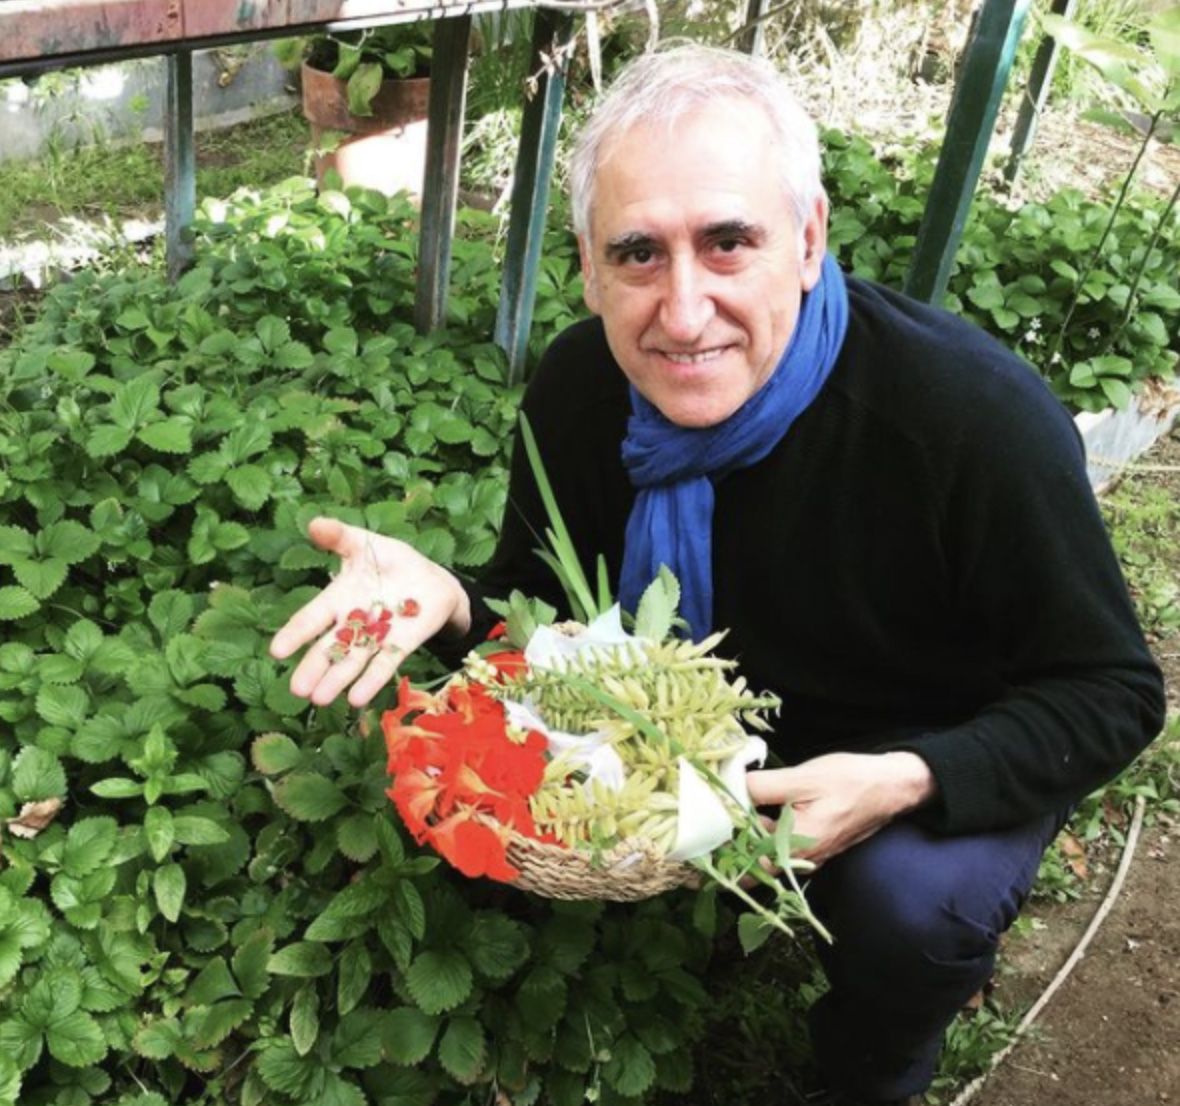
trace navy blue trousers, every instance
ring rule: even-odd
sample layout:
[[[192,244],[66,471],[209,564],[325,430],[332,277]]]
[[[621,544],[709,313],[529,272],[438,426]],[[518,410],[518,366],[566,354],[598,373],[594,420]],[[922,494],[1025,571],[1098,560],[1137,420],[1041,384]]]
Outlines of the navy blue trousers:
[[[962,836],[937,836],[901,819],[821,867],[812,878],[807,898],[834,936],[834,944],[816,942],[831,988],[814,1006],[810,1016],[813,1047],[818,1064],[832,1087],[862,1098],[888,1100],[922,1092],[932,1080],[945,1030],[958,1011],[991,977],[999,937],[1014,920],[1036,876],[1042,854],[1065,819],[1055,814],[1010,830]]]

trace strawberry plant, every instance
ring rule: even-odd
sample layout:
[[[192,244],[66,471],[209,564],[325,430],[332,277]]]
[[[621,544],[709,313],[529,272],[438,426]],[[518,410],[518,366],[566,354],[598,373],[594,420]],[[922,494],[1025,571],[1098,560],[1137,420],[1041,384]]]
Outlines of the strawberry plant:
[[[1144,193],[1110,207],[1066,188],[1044,201],[1013,208],[983,190],[974,198],[944,305],[988,330],[1023,356],[1047,379],[1057,396],[1077,410],[1127,406],[1135,387],[1151,377],[1171,379],[1175,372],[1180,309],[1180,228],[1173,202]],[[829,131],[825,136],[825,180],[832,202],[830,246],[850,272],[900,288],[904,281],[933,172],[935,149],[907,148],[884,165],[866,140]]]
[[[553,904],[444,873],[395,827],[376,714],[310,706],[287,691],[288,672],[266,656],[268,637],[322,582],[329,560],[306,543],[304,522],[321,511],[401,537],[462,572],[489,556],[505,498],[505,452],[517,400],[490,334],[499,285],[489,226],[469,220],[454,250],[460,277],[449,330],[423,338],[409,324],[416,250],[411,209],[371,194],[314,193],[295,184],[204,208],[196,225],[197,264],[174,289],[152,268],[85,272],[48,294],[39,316],[0,357],[0,851],[0,1102],[77,1106],[86,1103],[390,1104],[489,1102],[501,1091],[515,1103],[635,1102],[659,1088],[682,1092],[691,1080],[690,1042],[700,1031],[708,941],[691,923],[691,899],[668,898],[633,910]],[[541,286],[547,328],[564,326],[577,300],[570,241],[554,237]]]
[[[505,499],[506,448],[517,405],[502,355],[490,342],[500,290],[495,225],[467,215],[455,244],[448,330],[425,338],[410,326],[416,253],[413,210],[370,193],[313,192],[296,182],[204,207],[196,223],[196,266],[173,288],[151,267],[84,271],[46,296],[39,315],[0,355],[0,1104],[161,1106],[168,1102],[411,1106],[492,1101],[500,1091],[516,1106],[637,1103],[662,1091],[683,1096],[692,1079],[691,1045],[703,1033],[711,934],[733,922],[711,897],[667,896],[634,908],[555,904],[449,875],[402,836],[391,818],[376,710],[357,716],[341,705],[313,710],[288,692],[286,671],[266,656],[268,638],[320,585],[331,561],[305,541],[305,522],[322,512],[393,535],[462,572],[489,557]],[[1083,289],[1057,365],[1040,337],[1062,319],[1078,273],[1073,262],[1107,225],[1103,208],[1068,192],[1016,212],[981,197],[968,227],[948,301],[1018,347],[1079,407],[1126,400],[1124,385],[1168,371],[1178,319],[1176,226],[1157,203],[1125,204]],[[833,247],[856,271],[894,284],[903,276],[932,159],[917,152],[884,167],[860,139],[830,140],[826,174],[833,197]],[[545,246],[531,348],[534,354],[581,309],[576,251],[568,235],[551,234]],[[425,662],[410,660],[410,675],[428,677]]]

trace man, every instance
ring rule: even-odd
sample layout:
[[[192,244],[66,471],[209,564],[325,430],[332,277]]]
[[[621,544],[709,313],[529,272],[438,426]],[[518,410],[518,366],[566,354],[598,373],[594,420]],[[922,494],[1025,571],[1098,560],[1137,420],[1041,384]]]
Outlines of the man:
[[[775,690],[785,703],[773,751],[792,767],[750,772],[749,793],[760,807],[791,805],[818,867],[808,896],[836,937],[821,953],[832,987],[811,1012],[815,1054],[841,1102],[901,1102],[929,1085],[946,1024],[990,976],[998,937],[1012,921],[1070,804],[1128,763],[1162,726],[1162,680],[1144,643],[1091,494],[1074,425],[1027,366],[983,333],[944,313],[843,275],[826,252],[827,211],[814,128],[769,65],[727,52],[683,46],[641,58],[623,73],[579,139],[571,174],[589,320],[568,329],[547,352],[524,401],[576,546],[587,565],[602,552],[627,606],[664,562],[679,575],[693,632],[728,626],[726,645],[753,686]],[[294,672],[292,690],[322,703],[345,691],[360,706],[393,676],[399,657],[437,632],[474,639],[491,621],[479,596],[515,587],[556,600],[554,583],[533,551],[544,519],[536,487],[518,449],[501,541],[481,585],[464,585],[405,546],[325,519],[312,524],[312,539],[343,556],[341,575],[275,637],[276,657],[320,636]],[[417,598],[421,615],[395,623],[393,649],[330,661],[331,629],[353,606]]]

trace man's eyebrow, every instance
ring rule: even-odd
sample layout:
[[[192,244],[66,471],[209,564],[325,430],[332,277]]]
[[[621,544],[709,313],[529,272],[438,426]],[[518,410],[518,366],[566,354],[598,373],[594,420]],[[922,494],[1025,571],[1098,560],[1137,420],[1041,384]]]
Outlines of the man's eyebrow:
[[[630,231],[607,240],[604,249],[605,256],[608,261],[617,261],[625,254],[638,249],[654,250],[657,245],[655,237],[645,232],[639,231]]]
[[[764,238],[766,234],[765,230],[761,225],[738,218],[723,220],[706,225],[700,232],[699,237],[706,239],[722,239],[736,237],[744,237],[759,241]]]

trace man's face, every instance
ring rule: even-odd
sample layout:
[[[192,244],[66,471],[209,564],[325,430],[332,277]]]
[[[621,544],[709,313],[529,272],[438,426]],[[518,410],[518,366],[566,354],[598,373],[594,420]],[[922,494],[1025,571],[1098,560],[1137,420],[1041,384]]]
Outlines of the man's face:
[[[760,109],[730,99],[703,108],[683,118],[671,134],[663,128],[637,125],[610,143],[596,176],[588,240],[580,240],[586,304],[603,319],[610,349],[632,384],[672,422],[689,428],[716,425],[735,411],[769,378],[795,327],[802,295],[817,282],[826,245],[826,202],[817,202],[801,233],[776,168],[770,127]]]

